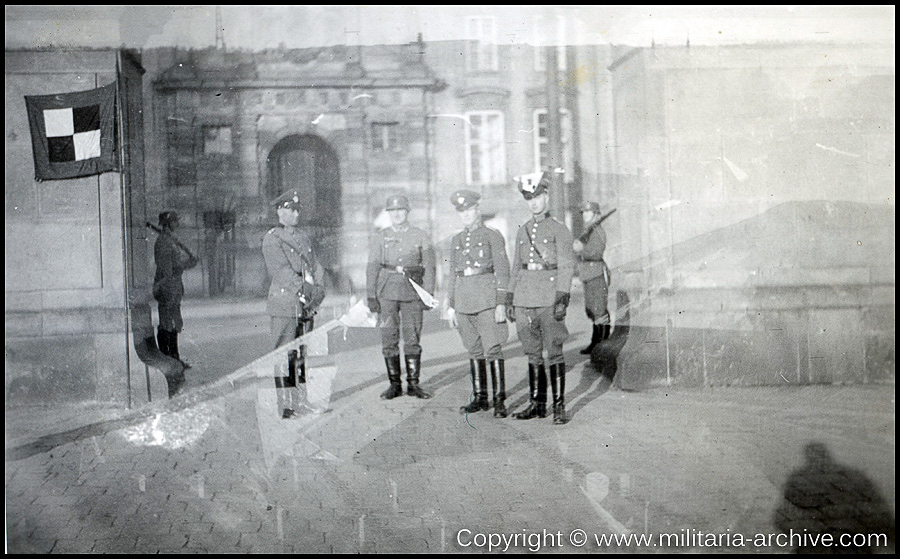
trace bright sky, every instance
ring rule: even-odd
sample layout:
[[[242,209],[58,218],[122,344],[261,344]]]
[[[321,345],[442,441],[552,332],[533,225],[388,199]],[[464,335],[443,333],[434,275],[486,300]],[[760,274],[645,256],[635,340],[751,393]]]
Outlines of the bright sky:
[[[226,45],[230,48],[260,49],[280,46],[303,47],[348,43],[371,44],[412,42],[421,31],[426,41],[466,39],[468,17],[475,15],[495,16],[497,42],[502,44],[557,40],[556,30],[540,35],[534,31],[556,15],[565,15],[564,39],[567,44],[592,43],[639,46],[678,44],[709,45],[800,41],[894,45],[895,6],[626,6],[535,5],[508,6],[474,5],[451,6],[394,5],[274,6],[225,5],[220,7]],[[216,10],[214,6],[40,6],[6,6],[6,48],[65,46],[153,48],[164,46],[203,47],[215,45]]]

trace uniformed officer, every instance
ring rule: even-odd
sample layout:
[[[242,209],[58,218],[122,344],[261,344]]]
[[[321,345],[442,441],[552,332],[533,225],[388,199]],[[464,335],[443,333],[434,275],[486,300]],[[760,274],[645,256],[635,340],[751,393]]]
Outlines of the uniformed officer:
[[[388,198],[385,209],[390,217],[391,226],[377,232],[370,243],[367,267],[367,302],[370,310],[379,314],[382,337],[382,350],[391,386],[380,397],[384,399],[391,399],[402,395],[400,352],[399,342],[402,325],[403,347],[407,372],[407,394],[421,398],[431,398],[430,394],[419,386],[422,350],[420,343],[424,305],[409,280],[414,281],[427,291],[433,294],[435,282],[435,252],[429,236],[422,230],[408,224],[409,203],[406,196],[399,195]]]
[[[548,172],[519,176],[518,186],[533,217],[518,229],[514,249],[507,301],[515,310],[508,316],[517,323],[517,332],[528,360],[530,399],[529,407],[513,416],[519,419],[530,419],[536,417],[546,417],[547,381],[543,350],[546,349],[553,397],[553,422],[560,425],[567,421],[564,402],[566,365],[564,361],[563,344],[568,336],[565,320],[574,268],[573,240],[571,234],[564,224],[551,217],[548,211],[550,178]]]
[[[490,368],[495,417],[506,417],[508,413],[505,404],[505,363],[501,349],[508,336],[506,320],[506,291],[509,280],[509,263],[502,234],[484,225],[479,207],[480,194],[469,190],[461,190],[452,194],[450,198],[464,226],[463,230],[452,238],[449,256],[449,275],[447,283],[447,314],[451,327],[457,327],[463,343],[470,356],[470,373],[474,397],[468,405],[460,407],[460,411],[469,413],[490,409],[487,394],[487,369]]]
[[[606,234],[600,222],[600,209],[598,203],[586,201],[580,205],[585,231],[572,245],[577,258],[576,273],[584,285],[585,309],[587,316],[592,322],[592,337],[589,345],[579,353],[590,354],[595,346],[602,341],[609,338],[611,328],[608,307],[609,269],[603,257],[606,246]]]
[[[310,239],[298,226],[300,214],[301,200],[298,190],[289,190],[274,200],[279,224],[267,232],[263,239],[262,248],[267,270],[271,280],[267,302],[267,312],[270,316],[270,330],[273,347],[277,348],[312,330],[314,314],[326,295],[323,284],[324,270],[313,251]],[[281,417],[287,419],[296,415],[296,408],[301,404],[298,385],[305,382],[305,348],[301,347],[299,351],[293,350],[288,353],[287,360],[276,363],[275,372],[275,384]]]
[[[159,323],[157,335],[157,344],[162,353],[180,361],[178,346],[178,335],[184,325],[181,311],[181,303],[184,293],[184,287],[182,278],[183,272],[196,266],[198,260],[184,248],[182,244],[175,238],[174,233],[180,223],[177,213],[173,211],[165,211],[159,214],[158,223],[161,231],[154,245],[154,256],[156,267],[152,293],[158,303]]]

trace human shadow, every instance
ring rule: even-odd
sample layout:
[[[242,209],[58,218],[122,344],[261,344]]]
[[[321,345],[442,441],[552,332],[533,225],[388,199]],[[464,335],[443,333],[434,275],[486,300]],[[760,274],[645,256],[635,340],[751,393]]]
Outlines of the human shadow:
[[[584,372],[578,385],[567,391],[566,398],[571,404],[568,409],[569,420],[573,419],[580,410],[607,392],[614,385],[618,357],[627,342],[630,326],[630,300],[625,290],[618,290],[617,295],[617,308],[620,313],[617,317],[614,329],[609,338],[596,345],[592,351],[589,362],[584,368]]]
[[[790,474],[784,486],[783,498],[774,515],[774,526],[784,535],[784,545],[793,548],[793,553],[856,553],[893,552],[895,527],[893,516],[888,505],[875,486],[861,471],[834,462],[826,445],[814,440],[804,447],[805,464]]]

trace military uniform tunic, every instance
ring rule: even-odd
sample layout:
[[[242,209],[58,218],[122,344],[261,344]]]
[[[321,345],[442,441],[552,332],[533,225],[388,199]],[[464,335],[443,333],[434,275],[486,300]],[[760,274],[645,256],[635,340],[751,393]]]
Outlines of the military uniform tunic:
[[[180,332],[183,326],[183,321],[181,313],[181,303],[184,293],[182,275],[185,270],[194,266],[196,262],[179,247],[174,238],[168,230],[163,230],[154,245],[154,257],[156,266],[153,289],[153,294],[158,303],[159,319],[159,329],[171,332]]]
[[[586,314],[591,321],[607,319],[604,323],[608,323],[608,299],[609,271],[603,257],[606,246],[606,233],[599,224],[589,232],[586,239],[582,239],[583,249],[578,253],[576,271],[578,276],[584,284]]]
[[[508,327],[506,323],[497,323],[494,314],[496,306],[505,302],[509,277],[509,263],[503,237],[498,231],[487,227],[480,222],[470,229],[466,228],[451,239],[448,286],[448,305],[456,311],[462,341],[472,359],[487,359],[491,361],[502,359],[501,346],[508,338]]]
[[[298,336],[301,326],[298,319],[303,313],[304,306],[300,299],[299,292],[310,289],[310,284],[321,286],[324,270],[314,255],[309,237],[301,230],[295,227],[278,226],[268,231],[263,239],[262,248],[264,258],[271,281],[267,301],[267,312],[272,318],[272,333],[274,346],[277,347]]]
[[[422,230],[407,224],[399,228],[389,227],[375,234],[369,248],[367,271],[367,298],[379,300],[382,329],[382,348],[384,357],[392,357],[400,354],[399,348],[401,317],[405,355],[410,356],[421,355],[420,341],[424,305],[409,281],[410,277],[430,293],[434,293],[435,279],[435,252],[429,236]]]
[[[532,218],[520,227],[515,241],[514,254],[508,290],[513,294],[517,331],[530,364],[537,365],[543,364],[542,350],[546,348],[548,355],[548,365],[564,363],[562,346],[568,335],[564,320],[559,321],[554,318],[553,313],[557,292],[569,293],[574,270],[573,238],[566,226],[547,214]]]

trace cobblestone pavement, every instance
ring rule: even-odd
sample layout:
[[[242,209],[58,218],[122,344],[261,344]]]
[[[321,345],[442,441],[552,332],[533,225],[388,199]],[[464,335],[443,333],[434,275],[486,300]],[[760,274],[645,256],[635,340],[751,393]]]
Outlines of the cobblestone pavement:
[[[342,348],[330,411],[287,421],[291,428],[265,432],[271,410],[259,407],[268,384],[254,379],[201,397],[183,396],[156,408],[129,412],[85,426],[33,436],[7,436],[6,471],[7,551],[15,553],[174,553],[241,552],[264,553],[551,551],[707,552],[788,551],[815,534],[890,532],[891,542],[875,551],[894,549],[894,386],[823,386],[627,392],[614,388],[578,354],[589,330],[571,316],[570,323],[568,403],[572,421],[555,427],[549,418],[526,421],[493,418],[488,411],[462,416],[456,410],[470,398],[468,370],[457,334],[432,325],[424,339],[423,386],[436,392],[432,400],[377,398],[387,384],[379,349],[365,333]],[[514,410],[526,404],[525,360],[517,343],[507,345],[509,403]],[[808,538],[783,547],[770,538],[792,529]],[[645,542],[599,539],[627,535],[651,537]],[[737,541],[766,534],[770,541]]]

